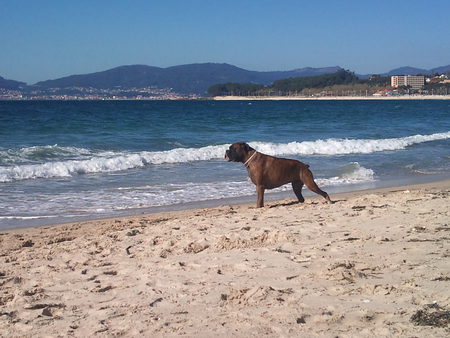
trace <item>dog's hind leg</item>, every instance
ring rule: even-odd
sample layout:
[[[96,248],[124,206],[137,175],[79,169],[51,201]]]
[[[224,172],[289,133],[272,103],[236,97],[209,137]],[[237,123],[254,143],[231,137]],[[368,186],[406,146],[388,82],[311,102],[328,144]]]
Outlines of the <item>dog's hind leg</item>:
[[[324,191],[319,188],[315,182],[313,176],[313,174],[309,171],[307,174],[306,180],[304,180],[306,187],[310,190],[324,197],[327,201],[327,202],[332,203],[332,202],[328,194]]]
[[[322,196],[330,203],[332,203],[332,202],[328,194],[324,191],[320,189],[314,181],[313,181],[308,184],[306,184],[307,188],[316,193]]]
[[[294,192],[297,197],[299,202],[302,203],[305,201],[305,200],[302,194],[302,188],[304,184],[302,181],[295,181],[293,182],[292,183],[292,187]]]

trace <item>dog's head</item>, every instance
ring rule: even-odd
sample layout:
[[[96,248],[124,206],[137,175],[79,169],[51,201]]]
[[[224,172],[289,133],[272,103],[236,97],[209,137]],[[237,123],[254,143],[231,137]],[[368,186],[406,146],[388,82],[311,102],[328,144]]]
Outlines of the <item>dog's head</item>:
[[[227,161],[240,162],[245,162],[245,161],[248,157],[248,152],[249,152],[254,149],[250,147],[247,143],[243,142],[239,142],[232,144],[226,152],[225,154],[225,158]]]

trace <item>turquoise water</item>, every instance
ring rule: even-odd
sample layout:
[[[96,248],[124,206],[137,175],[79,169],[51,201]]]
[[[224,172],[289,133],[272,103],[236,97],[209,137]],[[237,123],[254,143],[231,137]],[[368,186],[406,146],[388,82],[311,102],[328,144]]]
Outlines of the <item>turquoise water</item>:
[[[146,101],[67,101],[0,101],[0,228],[20,227],[73,221],[82,218],[95,218],[176,208],[187,203],[192,207],[205,203],[230,203],[234,198],[254,200],[255,188],[249,181],[244,165],[224,161],[224,153],[231,143],[244,140],[259,151],[271,155],[298,159],[309,164],[319,185],[329,193],[424,181],[450,177],[450,102],[445,100],[407,101],[385,100],[353,101]],[[293,197],[289,186],[275,190]]]

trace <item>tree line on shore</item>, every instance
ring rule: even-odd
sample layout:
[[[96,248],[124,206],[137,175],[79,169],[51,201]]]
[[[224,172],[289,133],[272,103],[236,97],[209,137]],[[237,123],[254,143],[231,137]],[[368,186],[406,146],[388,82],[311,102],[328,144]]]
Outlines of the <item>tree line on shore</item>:
[[[337,72],[315,76],[288,78],[275,81],[272,85],[268,86],[260,84],[248,84],[234,83],[218,84],[211,86],[208,90],[209,95],[214,96],[225,96],[229,95],[236,96],[268,96],[275,95],[280,96],[293,95],[308,96],[322,94],[333,93],[338,96],[355,95],[371,95],[376,92],[382,90],[391,90],[391,76],[386,76],[374,75],[367,79],[360,79],[352,72],[348,70],[342,69]],[[435,83],[424,86],[423,90],[438,92],[443,90],[450,93],[450,84],[443,84]],[[401,87],[397,89],[401,92],[411,92],[410,88],[406,87]]]

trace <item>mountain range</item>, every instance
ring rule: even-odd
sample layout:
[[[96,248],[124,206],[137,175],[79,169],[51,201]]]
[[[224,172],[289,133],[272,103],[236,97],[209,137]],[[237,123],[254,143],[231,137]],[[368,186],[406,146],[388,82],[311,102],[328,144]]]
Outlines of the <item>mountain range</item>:
[[[71,87],[88,87],[108,89],[119,88],[142,88],[155,86],[159,88],[172,88],[172,91],[182,94],[197,94],[203,96],[207,95],[208,88],[215,84],[232,82],[241,83],[254,83],[268,85],[279,79],[293,77],[321,75],[327,73],[333,73],[339,70],[341,67],[311,68],[306,68],[290,71],[280,71],[266,72],[250,71],[227,64],[206,63],[204,64],[193,64],[162,68],[141,65],[123,66],[101,72],[84,75],[75,75],[59,79],[39,82],[35,85],[43,88],[60,87],[58,88]]]
[[[205,63],[201,64],[190,64],[163,68],[144,65],[134,65],[122,66],[100,72],[81,75],[73,75],[57,79],[38,82],[34,85],[28,86],[22,82],[0,78],[0,88],[15,90],[20,88],[24,90],[31,89],[38,89],[79,87],[105,89],[118,89],[155,87],[162,88],[171,88],[174,92],[182,94],[197,94],[201,96],[206,96],[209,87],[216,84],[235,83],[254,83],[268,85],[277,80],[293,77],[313,76],[337,72],[342,68],[338,66],[318,68],[307,67],[290,71],[275,71],[263,72],[246,70],[229,64]],[[410,67],[401,67],[379,75],[383,76],[429,74],[434,72],[444,73],[450,70],[450,65],[429,70]],[[357,75],[361,78],[366,78],[374,74]]]

